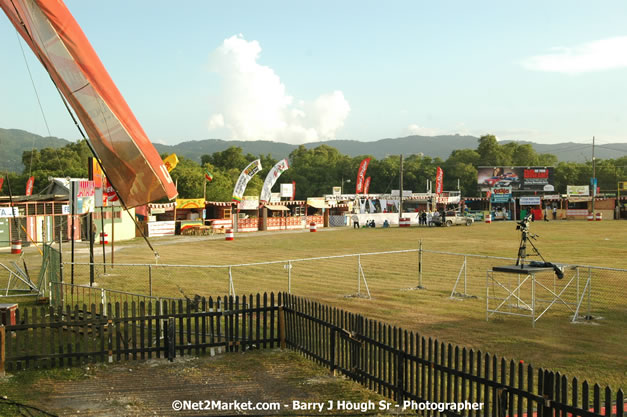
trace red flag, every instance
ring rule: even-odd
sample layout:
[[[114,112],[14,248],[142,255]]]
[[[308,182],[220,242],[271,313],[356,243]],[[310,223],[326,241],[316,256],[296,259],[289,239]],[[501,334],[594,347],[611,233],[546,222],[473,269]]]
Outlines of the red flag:
[[[358,171],[357,179],[356,184],[356,193],[358,194],[362,192],[365,178],[365,174],[367,170],[368,165],[370,161],[370,158],[365,158],[360,164]]]
[[[437,167],[436,176],[436,194],[441,194],[443,190],[443,170],[439,167]]]
[[[1,191],[3,186],[4,180],[4,178],[2,177],[0,177],[0,191]]]
[[[31,176],[28,180],[26,184],[26,190],[25,195],[28,196],[32,195],[33,188],[34,184],[34,176]]]
[[[364,189],[364,194],[368,194],[369,192],[369,188],[371,180],[371,178],[370,176],[366,178],[363,189]]]
[[[292,181],[292,186],[293,184],[292,191],[292,197],[291,199],[292,201],[295,200],[295,193],[296,185],[295,181]]]
[[[105,181],[103,189],[103,205],[106,206],[114,205],[119,199],[116,191],[106,177],[105,176]]]

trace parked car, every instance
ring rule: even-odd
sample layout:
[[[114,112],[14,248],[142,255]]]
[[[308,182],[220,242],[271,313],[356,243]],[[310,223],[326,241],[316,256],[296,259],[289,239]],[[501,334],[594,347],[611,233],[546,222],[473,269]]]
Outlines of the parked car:
[[[464,225],[469,226],[474,223],[474,219],[459,212],[453,211],[447,211],[446,213],[444,222],[442,221],[442,217],[438,214],[433,217],[430,226],[442,226],[449,227],[453,225]]]

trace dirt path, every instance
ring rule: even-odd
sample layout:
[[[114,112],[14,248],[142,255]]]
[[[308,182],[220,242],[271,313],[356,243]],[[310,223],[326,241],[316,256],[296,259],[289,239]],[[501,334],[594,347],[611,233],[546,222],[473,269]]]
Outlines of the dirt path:
[[[103,366],[82,366],[86,373],[77,380],[58,380],[46,378],[33,382],[32,388],[39,393],[28,403],[62,416],[166,416],[221,415],[300,415],[304,414],[335,415],[334,413],[294,412],[291,408],[292,400],[325,402],[332,400],[369,401],[379,402],[381,397],[344,378],[330,376],[328,370],[320,367],[292,352],[276,350],[227,354],[187,359],[179,359],[172,363],[163,359]],[[176,400],[189,401],[219,400],[225,402],[277,402],[281,404],[279,412],[240,411],[174,411],[171,404]]]

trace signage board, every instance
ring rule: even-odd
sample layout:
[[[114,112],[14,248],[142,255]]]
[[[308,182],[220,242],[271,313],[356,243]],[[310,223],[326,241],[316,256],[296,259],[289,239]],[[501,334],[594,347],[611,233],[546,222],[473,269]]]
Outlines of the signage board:
[[[539,196],[534,196],[532,197],[520,197],[520,201],[519,202],[522,207],[522,205],[533,206],[540,205],[541,203],[541,197]]]
[[[202,198],[197,198],[193,199],[176,199],[176,208],[179,209],[200,209],[204,208],[204,199]]]
[[[568,185],[567,188],[567,194],[569,197],[572,196],[589,196],[590,194],[589,187],[588,185],[578,186],[572,185]]]
[[[151,222],[147,223],[147,233],[148,237],[153,237],[173,235],[175,234],[175,221],[161,221],[159,222]]]
[[[72,203],[74,207],[74,214],[79,215],[93,212],[95,207],[95,190],[94,181],[84,180],[78,180],[76,181],[72,181],[71,190],[73,190]]]
[[[15,217],[19,216],[19,211],[17,207],[12,207],[13,210],[11,210],[11,207],[4,206],[6,207],[0,207],[0,218]]]
[[[505,203],[509,202],[512,197],[512,187],[496,187],[491,189],[490,199],[492,203]]]
[[[403,190],[403,197],[412,197],[413,194],[411,190]],[[400,190],[391,190],[391,195],[392,197],[396,197],[400,196]]]
[[[239,203],[239,209],[242,210],[257,210],[259,207],[259,199],[258,197],[248,196],[244,196],[242,200]]]
[[[491,188],[510,187],[514,190],[539,191],[550,191],[554,190],[554,167],[479,167],[477,171],[478,179],[478,184],[481,190],[485,192],[490,190]]]
[[[280,196],[283,198],[291,198],[293,195],[293,184],[291,183],[284,183],[280,184]]]

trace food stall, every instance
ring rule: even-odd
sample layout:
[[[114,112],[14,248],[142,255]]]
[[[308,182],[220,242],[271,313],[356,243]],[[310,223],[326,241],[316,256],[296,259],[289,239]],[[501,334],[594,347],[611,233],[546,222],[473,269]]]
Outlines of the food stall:
[[[307,210],[306,223],[307,226],[311,225],[311,223],[315,223],[317,227],[329,227],[329,205],[325,202],[324,197],[316,197],[314,198],[308,198],[306,210]]]
[[[220,233],[225,231],[225,230],[233,227],[233,202],[218,202],[212,201],[210,202],[205,202],[205,207],[206,213],[205,224],[212,227],[213,233]]]
[[[236,232],[253,232],[259,230],[259,201],[258,197],[244,196],[237,206],[237,225],[235,229]]]

